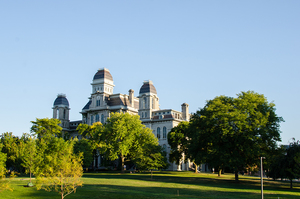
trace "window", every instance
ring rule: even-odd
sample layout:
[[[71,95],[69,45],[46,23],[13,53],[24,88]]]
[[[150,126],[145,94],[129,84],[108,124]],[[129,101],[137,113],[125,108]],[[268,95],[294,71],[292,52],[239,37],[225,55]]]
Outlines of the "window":
[[[142,112],[142,118],[144,118],[144,112]]]
[[[95,116],[91,115],[91,126],[94,122],[94,117]]]
[[[59,109],[57,109],[56,112],[56,118],[59,119]]]
[[[97,114],[96,117],[96,122],[97,122],[101,121],[99,119],[99,114]]]
[[[104,116],[105,115],[101,114],[101,123],[104,124]]]
[[[100,106],[100,100],[97,100],[96,102],[96,106]]]
[[[66,110],[64,108],[63,115],[63,119],[66,119]]]
[[[145,96],[143,99],[143,108],[145,109],[147,106],[147,98]]]
[[[147,118],[147,112],[145,112],[145,118]]]
[[[160,127],[158,127],[157,130],[157,138],[160,139]]]
[[[167,136],[167,132],[166,127],[163,127],[163,137],[165,140]]]

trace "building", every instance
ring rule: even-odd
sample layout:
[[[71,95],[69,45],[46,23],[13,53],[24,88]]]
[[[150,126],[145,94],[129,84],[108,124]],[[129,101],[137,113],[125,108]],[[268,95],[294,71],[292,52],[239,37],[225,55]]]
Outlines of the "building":
[[[61,126],[63,127],[63,131],[67,132],[73,137],[78,136],[76,129],[80,123],[92,124],[95,122],[105,123],[112,112],[126,112],[139,115],[142,122],[145,126],[150,128],[159,141],[159,143],[167,152],[169,155],[170,149],[167,140],[167,134],[172,128],[176,126],[182,121],[189,121],[190,117],[188,104],[184,103],[181,105],[182,109],[181,111],[170,109],[160,109],[159,100],[156,89],[154,86],[152,81],[144,81],[140,89],[137,97],[134,96],[134,92],[131,88],[127,94],[113,94],[114,85],[113,78],[108,69],[104,68],[98,70],[94,76],[91,84],[92,86],[92,92],[87,103],[83,108],[81,112],[82,120],[76,121],[69,121],[69,103],[65,94],[59,94],[54,102],[53,109],[53,118],[61,119]],[[190,163],[176,165],[172,163],[168,170],[188,170],[190,166]],[[95,161],[95,166],[98,167],[101,161],[99,159]]]

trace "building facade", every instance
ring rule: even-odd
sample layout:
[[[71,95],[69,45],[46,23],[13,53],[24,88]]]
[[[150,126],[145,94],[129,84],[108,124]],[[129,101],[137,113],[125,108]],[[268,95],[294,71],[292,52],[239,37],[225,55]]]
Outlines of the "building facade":
[[[160,144],[169,155],[170,151],[170,148],[167,141],[167,135],[173,127],[177,126],[182,121],[189,121],[190,117],[189,110],[189,105],[184,102],[181,106],[181,111],[170,109],[160,109],[159,100],[157,93],[152,81],[144,81],[140,89],[137,97],[134,96],[134,92],[131,88],[127,94],[113,94],[114,85],[113,78],[108,69],[104,68],[98,70],[94,76],[91,84],[92,86],[92,92],[87,103],[80,112],[82,116],[82,120],[74,121],[69,121],[69,103],[65,94],[59,94],[54,102],[53,109],[53,117],[61,120],[61,126],[63,127],[63,131],[68,132],[71,137],[79,136],[80,137],[76,131],[77,126],[81,123],[85,123],[90,125],[96,122],[106,123],[105,122],[112,112],[127,112],[131,114],[139,114],[142,124],[151,129],[154,134],[158,139]],[[190,162],[177,165],[174,163],[170,163],[169,170],[188,170],[192,166]],[[97,168],[101,163],[100,159],[94,161],[94,163]]]

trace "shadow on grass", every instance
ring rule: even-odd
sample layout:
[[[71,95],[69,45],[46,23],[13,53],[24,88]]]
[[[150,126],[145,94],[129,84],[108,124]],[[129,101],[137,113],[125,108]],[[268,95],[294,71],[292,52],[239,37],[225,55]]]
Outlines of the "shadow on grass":
[[[156,174],[158,175],[153,174],[153,180],[151,180],[150,173],[141,173],[131,174],[127,173],[123,174],[117,173],[112,173],[108,174],[104,173],[92,173],[83,175],[86,178],[91,178],[114,179],[139,180],[146,181],[150,181],[166,183],[175,183],[189,185],[198,185],[210,187],[227,188],[233,189],[252,190],[261,190],[260,178],[253,177],[245,178],[241,178],[238,183],[234,181],[234,179],[227,176],[221,177],[210,177],[196,176],[197,174],[189,177],[184,176],[168,175],[171,173],[160,172]],[[284,191],[299,192],[299,183],[294,183],[294,189],[289,189],[289,182],[276,181],[264,179],[264,191],[270,191],[274,190],[279,191]],[[160,175],[162,174],[168,174],[166,175]]]
[[[261,198],[260,193],[236,192],[222,191],[208,190],[188,189],[178,188],[156,187],[144,187],[113,185],[85,185],[81,188],[78,188],[77,192],[67,197],[70,198],[86,198],[90,199],[103,198],[112,199],[123,198],[125,199],[130,198],[211,198],[236,199],[234,198],[243,199],[250,199]],[[49,193],[45,194],[40,191],[29,193],[25,195],[31,198],[59,198],[59,195],[56,193]],[[294,195],[276,194],[265,194],[265,198],[300,198]]]

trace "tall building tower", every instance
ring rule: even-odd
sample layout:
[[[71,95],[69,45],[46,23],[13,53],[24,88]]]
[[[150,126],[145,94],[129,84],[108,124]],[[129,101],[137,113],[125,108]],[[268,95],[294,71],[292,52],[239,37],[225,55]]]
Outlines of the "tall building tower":
[[[61,120],[61,122],[60,126],[64,129],[68,129],[69,127],[70,120],[69,119],[69,112],[70,108],[69,107],[69,103],[67,99],[65,94],[58,94],[58,95],[54,102],[53,107],[53,118]]]
[[[139,109],[138,113],[140,116],[141,120],[150,119],[152,118],[152,111],[159,110],[159,99],[157,96],[157,92],[152,82],[153,81],[147,80],[149,81],[144,81],[143,85],[140,89],[138,99],[139,97]]]

